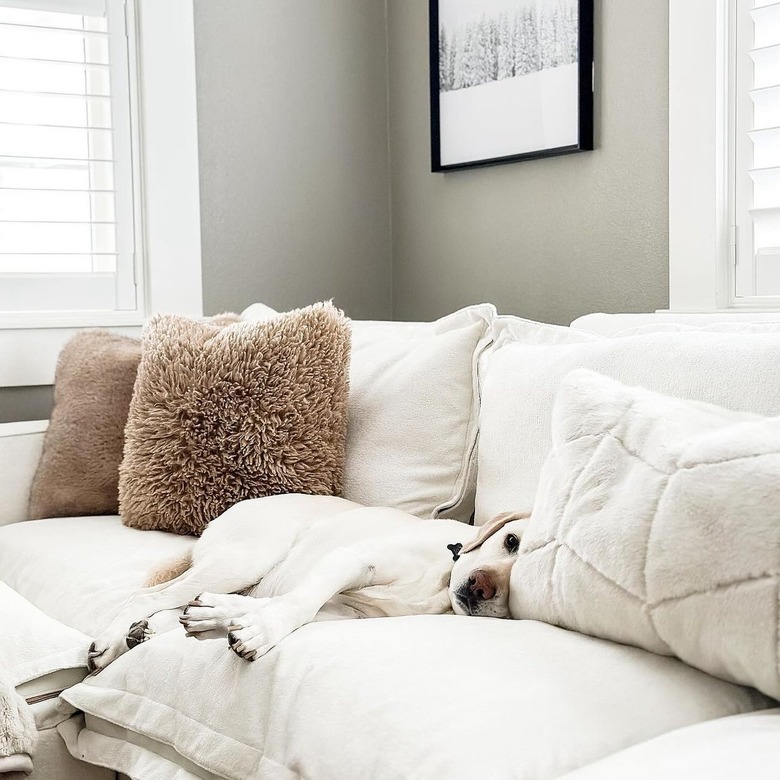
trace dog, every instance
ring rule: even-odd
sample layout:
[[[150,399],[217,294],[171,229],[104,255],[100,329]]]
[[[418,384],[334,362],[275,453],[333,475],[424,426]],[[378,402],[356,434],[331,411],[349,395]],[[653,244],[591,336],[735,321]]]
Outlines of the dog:
[[[508,616],[509,573],[530,514],[505,512],[478,529],[453,520],[423,520],[396,509],[368,507],[337,497],[288,494],[240,501],[210,523],[186,560],[169,564],[157,583],[135,593],[88,650],[88,668],[95,674],[129,649],[181,623],[188,635],[200,638],[227,637],[230,650],[249,662],[261,657],[297,628],[315,620],[447,613],[503,618]]]

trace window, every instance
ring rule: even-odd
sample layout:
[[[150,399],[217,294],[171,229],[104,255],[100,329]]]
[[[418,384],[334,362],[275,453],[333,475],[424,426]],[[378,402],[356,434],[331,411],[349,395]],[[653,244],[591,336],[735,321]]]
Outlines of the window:
[[[140,232],[139,216],[134,211],[134,146],[131,117],[135,80],[130,77],[135,40],[123,0],[0,0],[0,312],[52,312],[56,311],[137,312],[141,307],[140,262],[136,265],[136,234]]]
[[[769,0],[669,0],[669,178],[670,310],[692,311],[780,309],[780,2]]]
[[[737,0],[734,24],[735,82],[734,96],[735,128],[733,146],[735,179],[734,183],[735,267],[734,282],[737,301],[780,296],[780,3],[767,0]],[[777,305],[780,298],[766,302]]]
[[[90,224],[88,251],[76,251],[76,255],[87,255],[88,268],[59,273],[40,267],[31,275],[54,292],[56,304],[61,307],[66,296],[65,282],[89,277],[100,283],[115,270],[112,290],[118,290],[112,306],[134,305],[126,295],[135,295],[135,309],[31,310],[0,311],[0,387],[52,384],[57,356],[63,344],[82,327],[106,327],[136,336],[145,317],[158,312],[174,312],[196,317],[202,314],[201,257],[193,0],[128,0],[126,7],[127,40],[108,47],[109,59],[115,50],[127,52],[128,83],[136,82],[136,99],[120,101],[131,107],[132,170],[120,164],[122,140],[117,141],[119,121],[112,116],[111,146],[114,180],[111,188],[94,173],[93,186],[72,189],[114,190],[115,267],[96,249],[106,236],[93,237]],[[83,16],[102,18],[109,35],[125,36],[125,9],[115,11],[114,0],[0,0],[0,9],[56,14]],[[132,194],[136,284],[124,286],[122,274],[130,270],[127,229],[129,208],[120,204]],[[102,218],[106,198],[101,204],[89,202],[90,222],[113,222]],[[74,34],[54,30],[50,33],[78,35],[83,41],[92,32],[83,21]],[[117,79],[110,81],[111,106],[120,103]],[[52,124],[77,126],[64,129],[87,133],[85,125],[60,119]],[[86,58],[68,66],[86,72],[87,63],[107,64]],[[0,273],[0,295],[14,275]],[[78,157],[82,177],[89,174],[88,160]],[[80,103],[91,93],[85,88],[72,99]],[[6,52],[0,46],[0,66],[7,72]],[[105,161],[96,151],[92,156],[96,166]],[[37,189],[54,191],[55,199],[61,191],[49,185]],[[35,60],[27,49],[19,59]],[[121,179],[132,174],[132,185]],[[36,221],[44,221],[36,209]]]

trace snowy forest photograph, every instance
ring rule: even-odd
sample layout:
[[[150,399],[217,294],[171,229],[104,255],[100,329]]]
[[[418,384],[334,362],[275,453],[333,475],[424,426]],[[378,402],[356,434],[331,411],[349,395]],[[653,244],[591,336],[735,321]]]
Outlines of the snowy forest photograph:
[[[434,170],[538,156],[582,149],[580,136],[581,85],[580,80],[580,7],[593,6],[580,0],[431,0],[432,48],[431,57]],[[587,15],[592,39],[592,12]]]

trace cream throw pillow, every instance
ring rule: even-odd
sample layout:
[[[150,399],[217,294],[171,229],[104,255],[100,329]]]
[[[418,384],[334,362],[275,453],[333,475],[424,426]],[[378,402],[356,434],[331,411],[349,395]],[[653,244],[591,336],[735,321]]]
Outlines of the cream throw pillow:
[[[374,321],[353,322],[347,454],[344,475],[344,497],[366,505],[390,506],[424,518],[444,516],[468,522],[473,511],[479,406],[478,359],[491,342],[490,324],[496,310],[490,305],[474,305],[430,323],[409,323]]]
[[[778,589],[780,585],[780,420],[667,397],[641,388],[629,387],[590,371],[577,370],[564,379],[556,400],[552,426],[553,448],[544,466],[533,514],[511,577],[511,610],[514,617],[540,620],[680,659],[718,678],[755,687],[771,697],[780,697],[780,671],[778,667]]]

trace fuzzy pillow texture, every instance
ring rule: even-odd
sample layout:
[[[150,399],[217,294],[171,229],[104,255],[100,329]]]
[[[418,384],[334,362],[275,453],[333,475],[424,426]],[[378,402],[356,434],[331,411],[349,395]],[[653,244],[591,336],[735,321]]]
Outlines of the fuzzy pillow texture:
[[[281,493],[339,494],[341,487],[345,451],[350,327],[344,315],[327,302],[280,315],[264,322],[243,322],[223,327],[174,315],[155,316],[144,329],[142,357],[127,424],[124,457],[120,469],[120,511],[126,526],[200,535],[210,521],[240,500]]]
[[[118,510],[118,468],[123,455],[124,430],[141,352],[140,340],[103,331],[86,331],[77,335],[66,344],[59,357],[55,377],[55,402],[50,423],[45,435],[43,450],[31,488],[28,515],[30,519],[70,516],[116,514]]]
[[[780,698],[778,595],[780,584],[780,419],[730,411],[713,405],[671,398],[581,369],[567,375],[557,396],[553,417],[553,448],[544,466],[534,509],[511,575],[510,606],[513,617],[539,620],[677,658],[714,676],[753,687],[774,698]]]

